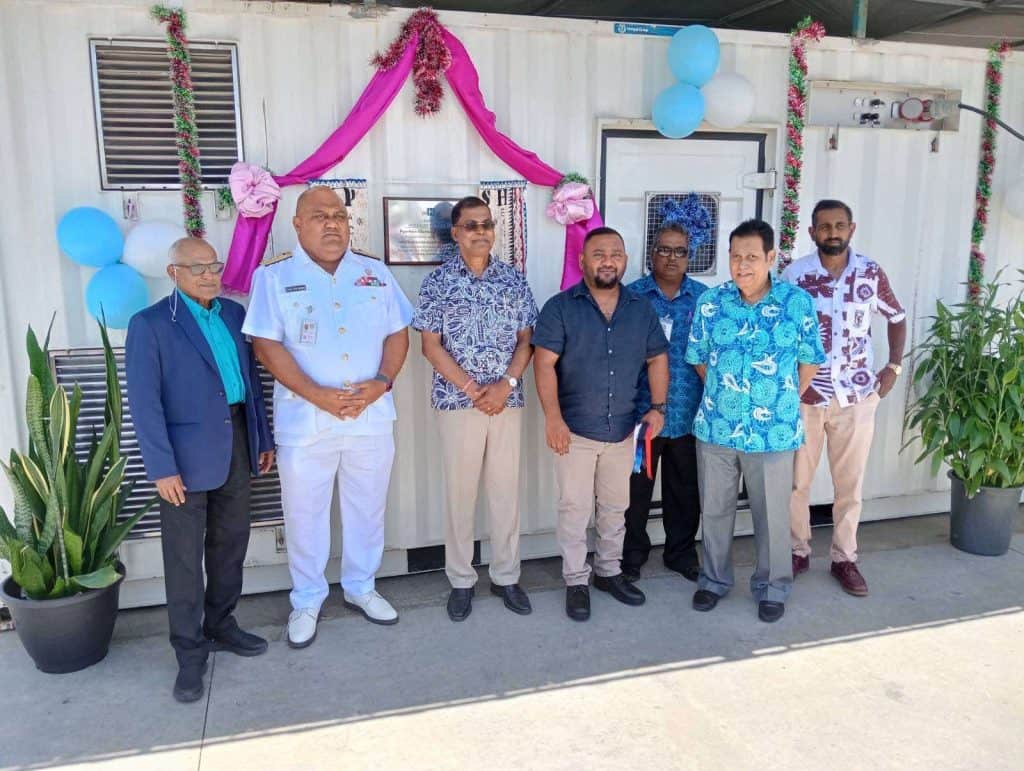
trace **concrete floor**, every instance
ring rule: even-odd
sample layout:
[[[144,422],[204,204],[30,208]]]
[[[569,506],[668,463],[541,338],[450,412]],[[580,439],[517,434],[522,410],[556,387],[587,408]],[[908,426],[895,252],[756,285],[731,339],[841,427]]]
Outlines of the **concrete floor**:
[[[1024,763],[1024,533],[1016,536],[1010,553],[1000,558],[973,557],[949,547],[947,516],[866,524],[861,528],[862,568],[872,590],[865,600],[846,596],[828,575],[828,558],[816,556],[811,571],[798,579],[784,619],[776,625],[761,624],[745,586],[751,565],[752,539],[737,540],[737,588],[712,614],[695,613],[689,606],[694,585],[662,568],[656,552],[641,584],[649,598],[643,608],[626,607],[595,591],[592,621],[581,625],[565,618],[558,560],[526,563],[522,582],[535,604],[531,617],[514,616],[489,594],[484,574],[470,619],[453,625],[444,613],[447,583],[439,573],[380,580],[379,587],[403,614],[397,627],[375,627],[344,608],[333,591],[315,645],[295,652],[282,641],[288,606],[286,593],[244,598],[237,613],[241,624],[272,639],[269,653],[255,660],[215,653],[204,701],[179,706],[169,694],[175,671],[163,609],[122,611],[108,659],[83,672],[57,677],[36,672],[13,633],[0,634],[0,768],[251,769],[629,769],[821,769],[1021,769]],[[815,530],[816,555],[826,555],[830,529]]]

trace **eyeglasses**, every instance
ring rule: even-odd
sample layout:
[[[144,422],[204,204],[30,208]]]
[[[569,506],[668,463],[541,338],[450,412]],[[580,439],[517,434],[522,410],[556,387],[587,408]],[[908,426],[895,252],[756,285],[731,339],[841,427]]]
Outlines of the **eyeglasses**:
[[[493,220],[487,220],[480,222],[470,220],[455,226],[472,233],[481,232],[487,232],[494,231],[496,224]]]
[[[210,263],[199,263],[190,265],[174,264],[175,268],[188,269],[192,276],[200,276],[209,271],[213,275],[217,275],[221,273],[225,267],[225,263],[218,261]]]
[[[664,258],[668,258],[673,257],[677,260],[683,260],[688,258],[690,253],[689,247],[680,247],[656,246],[654,249],[654,254],[659,257]]]

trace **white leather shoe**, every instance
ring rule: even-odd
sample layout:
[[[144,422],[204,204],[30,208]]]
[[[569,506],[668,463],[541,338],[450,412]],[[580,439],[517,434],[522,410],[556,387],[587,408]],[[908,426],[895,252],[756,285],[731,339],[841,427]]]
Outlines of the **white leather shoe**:
[[[313,608],[303,608],[292,611],[288,620],[287,643],[291,648],[305,648],[312,644],[316,637],[319,614],[318,610]]]
[[[398,614],[388,601],[375,590],[360,596],[352,595],[345,591],[343,596],[345,605],[350,608],[361,612],[367,619],[373,623],[384,625],[391,625],[397,623],[399,619]]]

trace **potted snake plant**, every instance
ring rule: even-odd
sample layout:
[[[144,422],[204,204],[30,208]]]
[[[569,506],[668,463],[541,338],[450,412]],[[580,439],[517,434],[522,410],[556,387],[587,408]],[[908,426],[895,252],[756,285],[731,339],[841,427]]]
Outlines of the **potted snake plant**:
[[[27,452],[11,451],[7,462],[0,462],[12,490],[14,501],[13,519],[0,507],[0,557],[10,562],[11,574],[0,586],[0,597],[11,611],[20,640],[40,671],[55,673],[75,671],[99,662],[108,651],[118,607],[119,588],[125,572],[117,559],[117,549],[132,528],[156,500],[125,519],[121,516],[133,484],[125,482],[126,457],[120,453],[122,402],[115,361],[105,326],[100,324],[107,373],[103,425],[86,448],[74,446],[83,393],[77,383],[70,394],[57,384],[48,364],[49,332],[42,347],[30,326],[26,341],[30,366],[26,403],[26,415],[29,439]]]
[[[930,458],[934,474],[946,463],[951,481],[951,515],[950,538],[952,545],[970,553],[995,556],[1007,553],[1018,516],[1024,480],[1024,291],[1001,301],[1001,290],[1009,286],[996,280],[983,284],[974,299],[949,307],[940,301],[927,336],[911,353],[915,372],[913,381],[919,397],[907,415],[906,424],[924,445],[917,462]]]

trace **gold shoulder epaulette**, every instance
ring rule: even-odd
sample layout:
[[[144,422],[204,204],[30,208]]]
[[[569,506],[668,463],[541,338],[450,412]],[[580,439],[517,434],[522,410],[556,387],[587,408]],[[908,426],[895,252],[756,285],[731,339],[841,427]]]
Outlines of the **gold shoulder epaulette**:
[[[264,266],[272,265],[290,258],[293,256],[292,251],[286,251],[279,254],[263,259],[261,263]]]
[[[380,261],[380,258],[374,255],[355,249],[350,250],[354,253],[367,258],[375,260]]]

